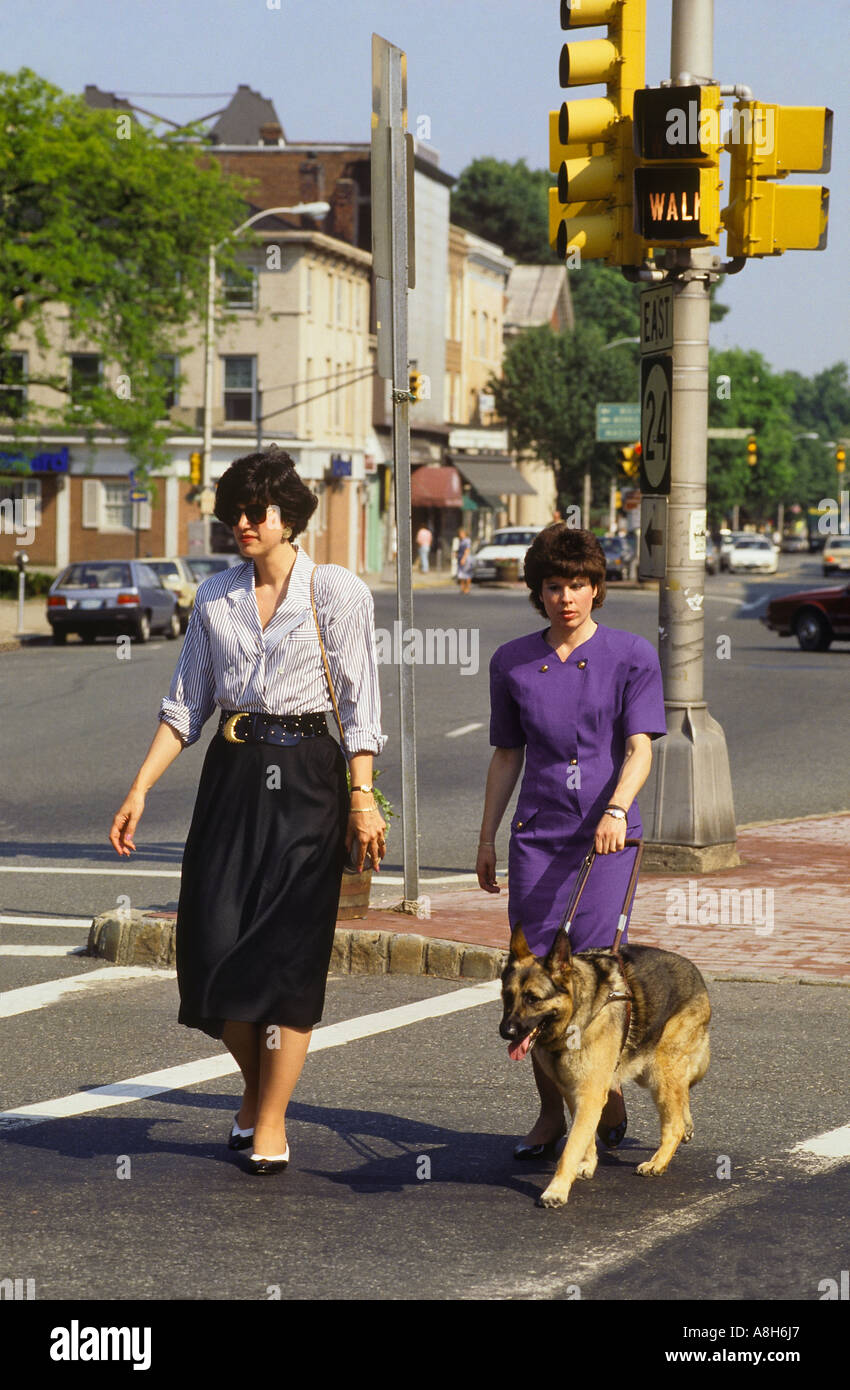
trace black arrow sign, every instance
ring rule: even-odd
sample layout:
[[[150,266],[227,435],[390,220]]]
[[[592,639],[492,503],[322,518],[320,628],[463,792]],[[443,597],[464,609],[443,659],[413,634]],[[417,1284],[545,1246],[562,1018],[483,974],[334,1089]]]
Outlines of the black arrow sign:
[[[664,540],[664,532],[651,524],[646,532],[645,541],[647,547],[651,552],[657,546],[662,545]]]

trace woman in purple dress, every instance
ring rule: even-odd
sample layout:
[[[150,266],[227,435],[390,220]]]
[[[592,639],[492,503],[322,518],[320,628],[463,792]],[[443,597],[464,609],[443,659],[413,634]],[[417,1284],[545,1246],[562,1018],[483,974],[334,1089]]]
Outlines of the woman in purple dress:
[[[483,890],[497,893],[495,836],[525,760],[525,771],[511,827],[508,868],[510,926],[520,921],[533,954],[546,956],[559,926],[583,860],[592,844],[600,857],[590,874],[569,933],[573,951],[611,947],[636,851],[622,851],[625,839],[643,835],[636,797],[651,768],[651,741],[667,732],[658,654],[646,638],[598,625],[591,615],[605,598],[605,555],[596,537],[558,522],[542,530],[526,554],[525,575],[532,602],[550,626],[500,646],[491,659],[491,744],[495,749],[488,773],[477,863],[478,882]],[[552,1156],[565,1128],[562,1096],[541,1071],[531,1053],[542,1108],[533,1128],[514,1152],[518,1159]],[[617,1147],[626,1132],[626,1118],[620,1090],[611,1092],[599,1125],[598,1136],[609,1147]]]

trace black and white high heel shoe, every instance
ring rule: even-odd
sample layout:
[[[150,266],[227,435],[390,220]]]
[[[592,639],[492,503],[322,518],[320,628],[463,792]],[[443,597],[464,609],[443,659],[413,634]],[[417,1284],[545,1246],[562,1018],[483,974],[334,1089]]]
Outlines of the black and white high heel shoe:
[[[284,1171],[289,1164],[290,1148],[288,1144],[283,1154],[268,1156],[252,1153],[249,1160],[249,1171],[258,1174],[270,1174]]]
[[[241,1129],[237,1124],[238,1115],[234,1120],[230,1135],[227,1142],[229,1150],[242,1150],[253,1147],[253,1139],[254,1129]]]

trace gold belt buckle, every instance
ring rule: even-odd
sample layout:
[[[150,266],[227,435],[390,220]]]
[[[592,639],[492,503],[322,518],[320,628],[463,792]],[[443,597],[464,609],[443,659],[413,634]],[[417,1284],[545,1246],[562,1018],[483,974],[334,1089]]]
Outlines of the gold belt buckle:
[[[223,726],[221,731],[224,738],[229,742],[241,744],[246,742],[247,738],[241,738],[236,735],[235,728],[237,721],[244,717],[250,717],[250,712],[237,712],[229,717]]]

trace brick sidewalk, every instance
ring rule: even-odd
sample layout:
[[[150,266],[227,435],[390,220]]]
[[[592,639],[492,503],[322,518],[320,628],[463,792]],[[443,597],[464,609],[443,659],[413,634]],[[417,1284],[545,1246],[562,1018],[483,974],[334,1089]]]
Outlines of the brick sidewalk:
[[[780,978],[850,981],[850,926],[846,913],[850,865],[850,813],[745,827],[738,831],[739,868],[701,876],[641,873],[629,930],[632,941],[680,952],[705,971]],[[408,931],[439,938],[505,948],[508,941],[506,888],[498,895],[487,895],[475,887],[430,892],[430,919],[420,920],[387,909],[371,908],[366,918],[346,925],[375,930]]]

